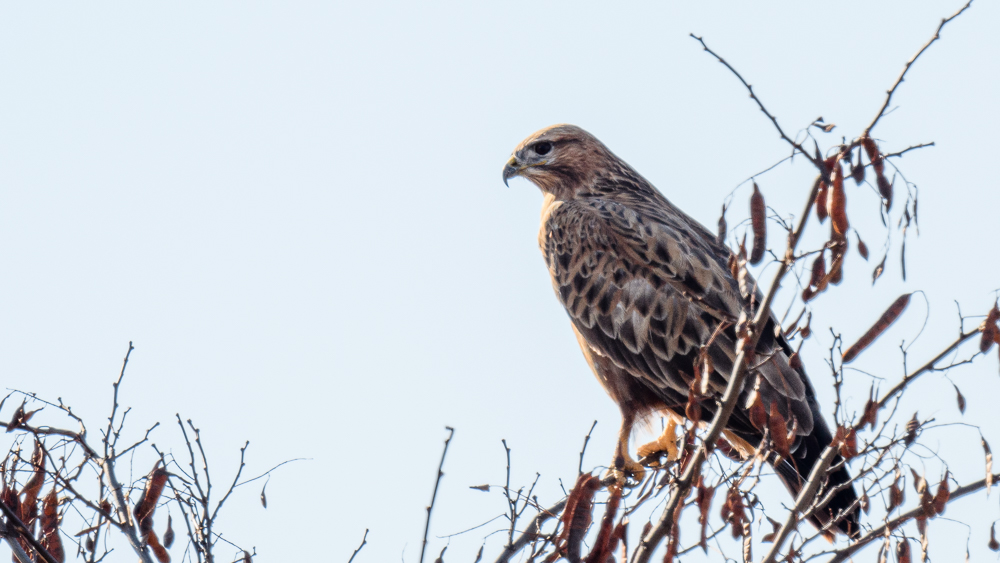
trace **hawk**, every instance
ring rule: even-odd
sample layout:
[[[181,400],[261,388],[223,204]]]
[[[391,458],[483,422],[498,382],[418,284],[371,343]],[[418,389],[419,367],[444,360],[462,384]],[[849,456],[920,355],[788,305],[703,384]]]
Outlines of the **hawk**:
[[[707,355],[712,366],[701,406],[711,417],[725,389],[737,355],[736,320],[753,317],[752,306],[763,301],[759,289],[744,297],[729,267],[731,251],[707,229],[672,204],[656,188],[593,136],[577,126],[563,124],[541,129],[517,146],[503,170],[503,182],[519,175],[536,184],[544,194],[539,242],[557,297],[568,314],[584,356],[602,386],[621,409],[622,422],[610,472],[621,481],[641,481],[645,470],[629,454],[628,444],[634,423],[660,413],[672,421],[683,418],[700,352]],[[795,432],[788,460],[772,454],[769,459],[784,484],[795,496],[832,437],[803,368],[788,364],[792,351],[772,314],[755,349],[757,359],[725,431],[730,442],[745,454],[757,448],[764,438],[764,430],[753,425],[747,403],[754,391],[768,413],[776,409]],[[839,516],[838,529],[854,537],[859,533],[856,495],[847,470],[838,458],[825,490],[846,484],[812,520],[819,526]],[[672,423],[661,440],[639,448],[640,456],[664,449],[675,452]]]

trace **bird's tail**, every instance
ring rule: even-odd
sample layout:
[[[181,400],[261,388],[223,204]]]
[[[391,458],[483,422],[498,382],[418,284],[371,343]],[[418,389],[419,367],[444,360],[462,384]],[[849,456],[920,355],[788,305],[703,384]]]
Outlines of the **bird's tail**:
[[[858,498],[849,473],[839,454],[833,461],[833,466],[840,464],[839,468],[829,475],[827,483],[819,491],[820,497],[826,497],[830,491],[846,483],[848,485],[836,492],[826,505],[817,510],[810,519],[813,524],[821,530],[833,520],[837,521],[836,528],[850,537],[855,538],[860,537]],[[779,461],[775,466],[776,472],[793,496],[797,497],[826,446],[833,440],[823,421],[818,420],[812,434],[801,438],[797,448],[792,452],[791,459]]]

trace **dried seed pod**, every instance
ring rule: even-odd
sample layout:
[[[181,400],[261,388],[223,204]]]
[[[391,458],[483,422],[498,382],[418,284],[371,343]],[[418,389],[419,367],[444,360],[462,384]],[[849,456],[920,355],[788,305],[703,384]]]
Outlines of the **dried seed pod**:
[[[1000,542],[997,541],[995,533],[995,522],[991,524],[990,534],[990,538],[988,544],[989,549],[995,552],[1000,550]]]
[[[753,248],[750,257],[750,263],[754,265],[758,264],[763,257],[766,245],[766,208],[764,199],[755,181],[753,187],[753,193],[750,200],[750,204],[753,238]]]
[[[899,484],[899,474],[897,470],[897,476],[890,487],[890,502],[887,510],[891,513],[896,508],[902,505],[905,500],[905,494],[902,488]]]
[[[685,409],[685,417],[695,424],[698,424],[701,420],[701,409],[700,400],[695,393],[689,393],[687,403]]]
[[[592,522],[591,515],[594,495],[600,486],[600,480],[592,475],[585,473],[579,476],[576,483],[571,491],[562,515],[563,530],[556,542],[565,546],[567,560],[580,561],[580,545],[584,535]]]
[[[701,535],[700,544],[703,549],[707,550],[707,528],[709,517],[709,513],[715,488],[709,486],[705,486],[703,476],[699,476],[697,488],[696,501],[699,511],[699,522],[701,525]]]
[[[745,506],[738,486],[738,482],[734,482],[728,491],[726,499],[721,509],[721,517],[723,522],[731,524],[732,528],[732,535],[734,539],[741,537],[744,532],[743,524],[746,520]]]
[[[607,562],[618,542],[614,535],[614,525],[622,494],[622,486],[612,484],[609,488],[609,496],[605,505],[605,511],[600,524],[598,535],[584,563]]]
[[[55,487],[43,500],[43,508],[40,520],[41,544],[50,555],[57,561],[61,563],[65,560],[65,555],[59,531],[59,527],[58,506],[59,502],[56,494]]]
[[[995,301],[994,307],[989,312],[986,319],[981,326],[982,335],[980,342],[980,351],[984,353],[988,352],[992,345],[1000,339],[1000,329],[998,329],[997,323],[1000,318],[1000,309]]]
[[[159,466],[159,462],[157,462],[152,471],[148,476],[145,488],[133,510],[134,515],[144,536],[152,531],[152,515],[155,509],[167,480],[168,474],[166,470]]]
[[[906,434],[904,438],[904,444],[908,447],[914,442],[916,437],[916,433],[920,425],[919,421],[917,417],[916,411],[911,419],[911,420],[907,422],[906,427]]]
[[[840,427],[837,434],[841,439],[839,450],[842,457],[847,460],[852,459],[858,455],[856,431],[852,428],[848,430],[843,427]]]
[[[874,285],[877,280],[882,274],[884,270],[885,265],[887,258],[887,254],[883,258],[883,259],[876,267],[873,271],[872,276],[872,285]]]
[[[804,327],[799,331],[803,339],[807,339],[811,334],[811,311],[807,316],[806,323]]]
[[[861,238],[857,231],[854,231],[858,239],[858,250],[863,259],[867,261],[869,256],[868,248],[864,242]]]
[[[172,527],[172,516],[168,515],[168,521],[167,528],[164,534],[163,541],[163,546],[167,548],[171,548],[175,538],[175,533]]]
[[[787,438],[788,429],[785,420],[777,408],[777,403],[772,403],[767,421],[772,443],[774,449],[782,458],[787,459],[790,457],[789,444]]]
[[[842,360],[845,363],[849,363],[854,359],[866,348],[873,342],[902,314],[909,302],[911,294],[904,294],[897,299],[883,314],[877,322],[853,345],[844,353]]]
[[[950,491],[948,483],[949,472],[946,470],[945,475],[939,485],[936,493],[933,498],[933,507],[936,514],[943,514],[947,503],[950,497]]]
[[[817,217],[821,223],[824,222],[828,215],[827,203],[828,195],[828,187],[826,182],[821,181],[817,193],[815,203]]]
[[[755,428],[762,430],[767,426],[767,412],[761,401],[759,390],[760,382],[759,375],[757,381],[747,400],[747,408],[750,420]]]
[[[865,166],[861,161],[860,154],[859,156],[858,162],[852,167],[851,172],[851,176],[855,181],[857,185],[863,184],[865,177]]]
[[[164,546],[160,544],[159,540],[155,531],[150,530],[145,538],[147,544],[153,552],[159,562],[160,563],[170,563],[171,560],[169,554]]]
[[[984,451],[985,456],[986,488],[987,497],[988,496],[993,483],[993,469],[992,464],[993,460],[990,447],[984,438],[981,437],[981,441]]]
[[[963,395],[957,386],[957,385],[952,384],[956,392],[956,398],[959,410],[963,415],[966,407],[966,401]]]
[[[803,365],[800,357],[798,352],[794,352],[788,359],[788,363],[791,368],[797,371],[801,371],[803,369]]]
[[[886,210],[890,210],[893,197],[893,186],[883,175],[879,174],[877,177],[877,184],[880,194],[885,201]]]
[[[814,261],[812,265],[809,285],[817,288],[821,291],[820,287],[826,275],[825,249],[823,250]]]
[[[879,404],[874,399],[874,384],[870,389],[870,393],[869,398],[864,408],[863,415],[861,419],[861,425],[869,424],[871,430],[874,430],[877,423],[877,415],[879,408]]]
[[[828,211],[832,220],[832,226],[834,231],[842,237],[846,235],[848,227],[848,221],[846,213],[846,193],[843,184],[843,171],[841,165],[838,163],[833,166],[833,184],[829,190]]]

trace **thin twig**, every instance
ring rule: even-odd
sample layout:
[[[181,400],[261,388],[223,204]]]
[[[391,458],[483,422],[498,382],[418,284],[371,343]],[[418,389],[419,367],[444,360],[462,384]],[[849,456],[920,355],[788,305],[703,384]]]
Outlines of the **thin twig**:
[[[929,142],[927,143],[923,143],[916,145],[911,146],[907,148],[897,152],[884,154],[883,157],[887,159],[897,157],[902,157],[906,153],[910,151],[928,147],[932,147],[935,146],[935,142]],[[867,165],[871,167],[871,164]]]
[[[888,92],[885,100],[877,115],[871,123],[864,131],[862,137],[867,137],[885,113],[896,90],[903,81],[905,76],[909,69],[922,54],[936,41],[940,38],[940,33],[944,26],[957,17],[970,7],[973,0],[969,0],[964,6],[951,16],[942,20],[937,29],[934,35],[905,65],[899,76]]]
[[[960,334],[958,338],[943,351],[913,372],[905,376],[879,400],[878,407],[881,410],[887,403],[892,398],[903,391],[905,387],[919,376],[927,372],[936,370],[935,365],[956,349],[966,341],[975,336],[981,334],[977,328],[967,333]],[[859,430],[865,425],[861,421],[855,426],[855,430]]]
[[[822,163],[813,156],[808,153],[801,145],[788,136],[780,126],[775,116],[770,112],[766,108],[753,90],[753,87],[743,78],[741,74],[724,59],[708,47],[702,37],[697,36],[692,33],[688,35],[698,41],[702,46],[704,50],[713,56],[736,76],[749,92],[751,98],[755,101],[759,108],[771,121],[779,133],[780,137],[801,153],[819,169],[823,169]]]
[[[369,530],[370,529],[366,529],[361,543],[354,551],[352,555],[348,561],[348,563],[352,563],[355,557],[367,543],[366,540]]]
[[[598,422],[599,421],[595,420],[592,425],[585,438],[582,448],[580,452],[580,456],[578,468],[578,475],[582,475],[582,468],[584,457],[585,452],[588,444],[591,437],[592,432]]]
[[[426,509],[427,513],[419,563],[423,563],[427,544],[431,516],[440,482],[444,474],[442,470],[445,459],[450,442],[454,434],[454,428],[448,426],[444,427],[450,432],[444,443],[444,447],[440,461],[439,466],[430,504]]]
[[[249,441],[246,441],[245,445],[240,450],[240,463],[232,484],[223,497],[218,503],[212,514],[211,519],[215,520],[220,510],[235,488],[245,466],[245,452],[249,445]]]
[[[537,538],[540,533],[541,527],[548,519],[559,515],[566,505],[567,500],[565,498],[547,509],[540,511],[536,516],[529,524],[526,530],[519,536],[517,540],[504,547],[504,550],[496,560],[496,563],[508,563],[512,557],[525,547],[530,542]]]

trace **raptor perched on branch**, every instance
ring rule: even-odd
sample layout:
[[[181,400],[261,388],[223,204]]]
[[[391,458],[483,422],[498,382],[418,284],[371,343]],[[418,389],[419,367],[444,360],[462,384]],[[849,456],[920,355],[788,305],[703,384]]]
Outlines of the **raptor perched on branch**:
[[[611,473],[620,481],[641,481],[645,469],[629,455],[628,442],[635,422],[651,415],[664,414],[674,420],[691,415],[692,404],[712,415],[726,386],[739,350],[737,332],[741,319],[752,318],[762,297],[753,280],[746,276],[742,290],[730,267],[731,251],[708,230],[672,204],[646,180],[588,132],[571,125],[556,125],[532,134],[516,148],[503,170],[504,183],[518,175],[536,184],[544,194],[539,241],[557,296],[569,315],[580,346],[596,377],[622,411],[622,422]],[[797,494],[822,451],[833,440],[804,369],[789,364],[792,353],[773,316],[761,332],[755,351],[755,363],[725,432],[731,443],[746,454],[758,447],[766,436],[759,412],[786,421],[791,437],[787,458],[772,453],[768,458],[792,494]],[[845,514],[857,497],[851,485],[841,490],[813,520],[818,526],[839,517],[838,528],[851,535],[858,534],[857,508]],[[640,454],[674,448],[671,434],[639,450]],[[850,482],[846,468],[841,467],[830,476],[829,486]]]

